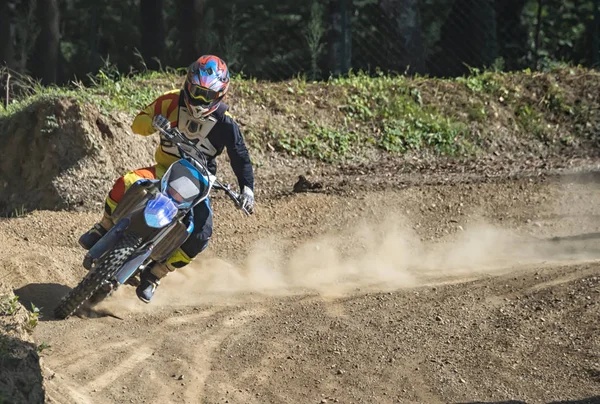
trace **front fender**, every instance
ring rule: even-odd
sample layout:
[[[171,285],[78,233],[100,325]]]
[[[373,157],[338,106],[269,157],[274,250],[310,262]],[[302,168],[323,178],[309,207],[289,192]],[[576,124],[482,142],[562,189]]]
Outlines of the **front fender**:
[[[115,275],[115,279],[118,283],[123,284],[129,279],[152,253],[152,246],[148,246],[146,250],[131,259],[121,267]]]

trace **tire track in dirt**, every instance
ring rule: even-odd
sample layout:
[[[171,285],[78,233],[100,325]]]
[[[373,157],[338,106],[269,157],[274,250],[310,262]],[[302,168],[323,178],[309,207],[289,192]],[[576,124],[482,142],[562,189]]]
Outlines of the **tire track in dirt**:
[[[564,243],[550,243],[554,236],[594,235],[600,228],[591,218],[600,217],[600,193],[594,186],[569,187],[537,181],[421,187],[404,190],[366,193],[355,198],[333,195],[298,195],[265,201],[255,216],[242,222],[228,206],[215,202],[217,231],[206,257],[227,258],[228,267],[194,267],[160,287],[155,305],[142,305],[129,289],[111,299],[109,310],[122,319],[103,317],[41,322],[33,337],[53,347],[42,355],[46,372],[56,375],[48,380],[49,395],[65,403],[193,403],[200,402],[261,403],[334,401],[345,402],[442,402],[531,398],[535,401],[582,397],[592,384],[569,358],[575,358],[591,370],[595,359],[565,349],[555,358],[556,342],[543,340],[558,334],[544,333],[541,324],[535,352],[556,360],[554,369],[544,362],[549,379],[522,371],[517,375],[510,362],[496,359],[498,347],[517,345],[502,323],[492,324],[507,297],[514,299],[546,289],[567,287],[573,280],[597,273],[598,237],[574,239]],[[81,251],[75,247],[76,237],[97,219],[97,215],[36,212],[15,221],[0,221],[0,238],[9,233],[8,250],[0,251],[0,276],[10,280],[16,288],[31,289],[31,295],[54,283],[73,285],[81,278]],[[535,387],[541,379],[553,381],[568,368],[580,371],[562,391],[548,393]],[[590,343],[588,329],[577,323],[567,324],[580,345]],[[502,382],[504,391],[525,391],[524,396],[508,396],[485,383],[489,374]],[[581,299],[575,313],[592,313],[594,300]],[[472,232],[474,222],[483,217],[492,231]],[[399,233],[390,225],[394,216],[406,216]],[[590,262],[578,272],[565,269],[566,263]],[[263,246],[259,257],[251,241],[267,237]],[[531,325],[517,316],[525,340]],[[59,228],[55,238],[39,234],[42,227],[48,234]],[[484,396],[476,387],[477,383],[488,386]],[[528,237],[515,239],[507,229]],[[502,367],[495,374],[488,362]],[[460,365],[460,357],[475,358]],[[519,379],[524,388],[509,385]],[[526,369],[543,366],[528,362]],[[478,357],[488,358],[486,364],[477,362]],[[533,280],[536,270],[545,275]]]
[[[116,400],[141,400],[134,394],[141,393],[143,399],[149,402],[175,402],[200,403],[205,383],[210,374],[213,353],[226,338],[250,321],[259,318],[265,310],[258,308],[246,309],[225,307],[220,309],[214,308],[173,317],[169,310],[152,311],[143,321],[151,328],[147,330],[121,329],[116,336],[102,329],[119,327],[118,321],[106,317],[93,319],[74,319],[80,324],[73,330],[64,330],[48,338],[50,345],[55,344],[54,337],[58,338],[65,332],[69,333],[69,339],[56,345],[60,347],[46,358],[47,367],[68,391],[73,403],[101,403],[109,397]],[[77,348],[88,333],[93,336],[94,345],[86,349]],[[156,373],[155,361],[166,363],[160,372]],[[145,377],[153,381],[151,385],[146,385]],[[141,379],[145,381],[140,387],[135,387]],[[185,375],[181,381],[176,380],[179,375]],[[121,338],[119,342],[110,342],[115,338]],[[175,362],[167,357],[179,358]],[[48,323],[39,326],[42,330]],[[148,373],[147,368],[155,369]],[[139,337],[145,333],[148,337]]]
[[[129,355],[121,355],[120,362],[115,365],[106,371],[95,377],[84,386],[89,390],[91,389],[100,391],[105,389],[119,378],[123,379],[123,376],[125,376],[137,369],[148,357],[152,355],[152,349],[147,346],[136,346],[133,352]]]
[[[81,349],[73,354],[66,353],[59,358],[56,362],[57,367],[71,373],[77,371],[81,362],[97,363],[109,352],[117,353],[118,352],[126,352],[130,351],[132,346],[140,343],[139,339],[121,341],[114,343],[104,343],[101,350],[94,347]]]
[[[216,331],[202,335],[198,338],[202,341],[201,349],[198,349],[192,356],[192,376],[184,394],[184,402],[191,404],[201,402],[203,398],[204,386],[211,373],[212,361],[213,354],[227,337],[238,329],[242,327],[249,321],[253,319],[258,318],[264,313],[264,309],[253,309],[240,311],[222,320]]]
[[[576,280],[588,276],[598,275],[598,270],[597,266],[590,266],[580,271],[563,275],[564,276],[558,276],[546,281],[541,282],[527,289],[523,293],[533,293],[556,286],[562,285]],[[546,273],[547,276],[550,275]]]
[[[75,383],[70,379],[60,375],[57,376],[57,372],[44,363],[44,372],[51,376],[46,378],[46,393],[48,398],[57,404],[71,404],[75,403],[88,404],[92,404],[96,401],[77,383]]]

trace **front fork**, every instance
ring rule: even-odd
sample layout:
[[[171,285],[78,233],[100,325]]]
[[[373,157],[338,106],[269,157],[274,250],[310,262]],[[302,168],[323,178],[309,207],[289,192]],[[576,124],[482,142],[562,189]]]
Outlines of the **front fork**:
[[[127,217],[118,221],[85,255],[83,263],[84,268],[90,270],[96,261],[106,252],[113,248],[114,246],[121,237],[124,231],[129,227],[131,220]]]

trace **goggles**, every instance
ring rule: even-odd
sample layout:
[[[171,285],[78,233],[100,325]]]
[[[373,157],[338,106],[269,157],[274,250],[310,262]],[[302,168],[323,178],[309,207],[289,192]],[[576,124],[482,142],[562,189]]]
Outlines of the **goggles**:
[[[213,102],[219,98],[220,93],[195,84],[188,84],[188,92],[191,98],[195,101],[194,104],[202,105],[201,104],[207,105]]]

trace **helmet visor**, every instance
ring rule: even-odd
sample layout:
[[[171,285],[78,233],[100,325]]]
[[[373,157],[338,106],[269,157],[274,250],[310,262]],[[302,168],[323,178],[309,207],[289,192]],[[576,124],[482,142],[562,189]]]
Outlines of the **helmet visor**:
[[[188,83],[188,93],[190,97],[190,104],[197,106],[206,106],[218,100],[220,93],[206,88],[199,85]]]

